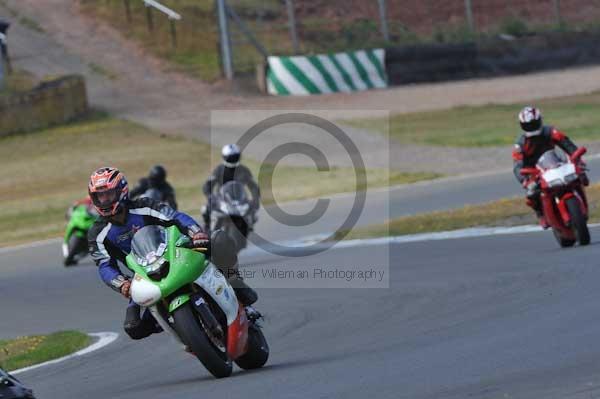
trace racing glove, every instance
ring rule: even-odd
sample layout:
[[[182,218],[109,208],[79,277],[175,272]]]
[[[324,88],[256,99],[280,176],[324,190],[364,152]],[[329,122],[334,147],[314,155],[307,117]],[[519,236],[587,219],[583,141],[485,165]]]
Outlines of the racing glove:
[[[130,298],[130,292],[131,284],[131,280],[127,280],[121,285],[120,290],[121,294],[126,298]]]
[[[195,248],[204,248],[208,249],[210,245],[210,240],[208,235],[202,231],[198,231],[194,233],[193,233],[191,237],[194,249]]]

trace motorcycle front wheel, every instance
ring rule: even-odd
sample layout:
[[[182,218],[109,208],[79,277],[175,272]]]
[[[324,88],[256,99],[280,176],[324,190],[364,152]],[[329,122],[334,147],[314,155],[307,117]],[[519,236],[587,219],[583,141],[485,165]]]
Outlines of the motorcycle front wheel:
[[[184,344],[187,345],[198,359],[213,376],[217,378],[222,378],[230,376],[232,372],[232,362],[226,351],[217,348],[210,340],[200,322],[190,302],[188,302],[177,309],[173,312],[173,316],[175,323],[174,327]]]
[[[557,229],[553,228],[552,230],[555,238],[558,243],[562,249],[563,248],[572,247],[576,242],[576,240],[568,239],[561,237],[560,233]]]
[[[63,262],[66,267],[74,265],[78,262],[75,259],[77,255],[82,254],[86,251],[87,253],[87,241],[83,238],[79,237],[77,234],[73,233],[70,237],[68,243],[68,253],[66,257]]]
[[[580,245],[584,246],[590,244],[590,233],[587,224],[586,219],[582,212],[578,199],[573,197],[566,200],[567,208],[571,218],[571,224],[574,231],[576,235],[577,240]]]

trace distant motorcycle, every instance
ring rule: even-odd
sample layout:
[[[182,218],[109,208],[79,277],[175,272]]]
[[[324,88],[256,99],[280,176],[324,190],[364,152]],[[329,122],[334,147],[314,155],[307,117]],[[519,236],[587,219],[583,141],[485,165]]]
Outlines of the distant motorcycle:
[[[193,248],[191,241],[187,236],[181,234],[175,225],[165,229],[161,226],[153,225],[144,227],[135,233],[131,245],[132,252],[126,258],[127,265],[134,273],[130,291],[132,300],[140,306],[148,308],[163,330],[170,332],[175,338],[184,344],[215,377],[222,378],[232,374],[232,360],[242,369],[254,369],[262,367],[268,359],[269,348],[259,325],[247,316],[245,309],[238,301],[233,289],[225,277],[206,258],[202,249]]]
[[[541,188],[541,198],[544,216],[551,228],[557,241],[561,247],[572,247],[577,241],[581,245],[588,245],[590,241],[590,233],[587,225],[588,215],[588,203],[581,177],[585,171],[581,161],[581,156],[587,152],[586,148],[582,147],[577,150],[567,159],[561,156],[553,150],[547,151],[539,159],[535,168],[523,168],[520,173],[525,176],[529,176],[537,181]]]
[[[216,196],[216,200],[211,212],[210,218],[211,220],[210,231],[223,230],[235,244],[236,251],[238,252],[246,247],[248,234],[252,231],[255,223],[255,218],[250,205],[250,201],[245,190],[244,185],[236,181],[230,181],[223,185]]]
[[[0,369],[0,398],[5,399],[35,399],[34,395],[32,390],[27,388],[23,386],[21,382],[13,376]]]
[[[154,188],[148,188],[144,193],[139,196],[139,198],[148,198],[161,203],[167,204],[167,202],[163,201],[161,192],[158,189]]]
[[[74,206],[68,211],[66,216],[68,221],[62,247],[63,251],[64,265],[67,266],[75,265],[77,262],[88,254],[88,249],[87,236],[88,230],[92,227],[98,216],[94,208],[90,204],[82,203]]]

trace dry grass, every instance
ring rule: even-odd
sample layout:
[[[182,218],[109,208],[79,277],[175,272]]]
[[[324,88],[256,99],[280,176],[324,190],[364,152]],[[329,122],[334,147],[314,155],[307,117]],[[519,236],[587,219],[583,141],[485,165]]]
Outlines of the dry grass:
[[[399,141],[429,145],[460,147],[476,147],[506,145],[512,144],[519,133],[516,115],[525,104],[511,104],[507,105],[489,104],[481,106],[464,106],[445,110],[393,115],[390,119],[367,119],[346,122],[352,125],[379,132]],[[576,140],[600,140],[599,126],[600,122],[600,115],[597,111],[600,98],[600,92],[589,94],[540,100],[534,103],[543,111],[547,123],[556,125]]]
[[[200,188],[213,166],[210,161],[220,159],[207,144],[186,139],[158,134],[136,124],[97,114],[88,120],[61,127],[0,139],[0,203],[0,246],[40,239],[60,236],[65,228],[64,212],[73,201],[86,195],[89,174],[100,166],[113,165],[121,169],[133,185],[155,164],[163,164],[169,172],[169,180],[175,188],[181,209],[197,217],[205,200]],[[328,172],[319,172],[311,168],[295,168],[282,166],[275,168],[273,188],[276,200],[281,201],[305,198],[331,193],[353,191],[355,184],[354,170],[349,169],[334,169]],[[382,186],[435,178],[434,174],[406,174],[396,173],[390,176],[388,170],[370,170],[367,174],[370,187]],[[255,174],[258,170],[258,162],[246,162]]]

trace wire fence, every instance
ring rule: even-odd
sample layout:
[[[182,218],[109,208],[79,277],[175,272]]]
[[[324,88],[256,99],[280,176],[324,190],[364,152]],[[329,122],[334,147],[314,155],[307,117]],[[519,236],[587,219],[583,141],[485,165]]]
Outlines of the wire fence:
[[[264,58],[261,47],[269,54],[282,55],[343,51],[364,48],[434,42],[463,42],[504,35],[521,36],[544,31],[567,30],[597,30],[600,26],[600,0],[226,0],[227,7],[233,12],[228,17],[232,60],[235,73],[240,74],[253,72],[257,63]],[[207,80],[219,78],[222,70],[220,44],[222,40],[219,30],[217,0],[164,0],[160,2],[180,14],[183,18],[175,23],[156,11],[149,20],[150,13],[142,0],[81,0],[84,9],[111,22],[141,41],[153,51]]]

